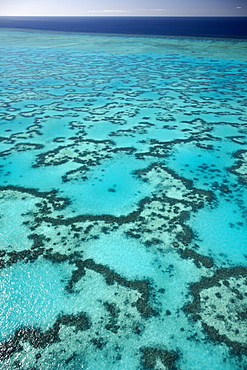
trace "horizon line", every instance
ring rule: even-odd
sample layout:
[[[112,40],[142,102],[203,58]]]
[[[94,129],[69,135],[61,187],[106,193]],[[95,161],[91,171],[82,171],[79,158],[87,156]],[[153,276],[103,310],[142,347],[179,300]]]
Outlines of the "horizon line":
[[[109,17],[114,18],[121,18],[134,17],[145,18],[143,17],[150,18],[158,18],[179,17],[229,17],[227,18],[234,17],[247,17],[247,13],[246,15],[111,15],[107,14],[109,15],[0,15],[0,18],[5,17],[83,17],[94,18],[105,18]]]

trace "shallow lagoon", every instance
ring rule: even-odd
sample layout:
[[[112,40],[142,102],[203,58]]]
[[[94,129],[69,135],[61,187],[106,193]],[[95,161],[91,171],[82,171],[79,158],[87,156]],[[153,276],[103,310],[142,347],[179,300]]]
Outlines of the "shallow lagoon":
[[[236,370],[247,367],[246,307],[247,303],[247,230],[246,226],[247,184],[246,164],[247,154],[246,62],[247,58],[247,42],[231,40],[140,37],[1,30],[0,150],[1,182],[0,255],[1,325],[0,368],[5,369],[126,369]]]

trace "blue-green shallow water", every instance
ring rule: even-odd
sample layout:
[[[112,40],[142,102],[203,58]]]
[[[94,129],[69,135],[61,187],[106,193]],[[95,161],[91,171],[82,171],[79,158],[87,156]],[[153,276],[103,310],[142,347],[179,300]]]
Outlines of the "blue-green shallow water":
[[[0,287],[1,293],[0,324],[0,369],[94,369],[133,370],[137,369],[228,370],[247,368],[247,324],[246,320],[247,298],[247,230],[246,226],[247,190],[247,176],[246,41],[92,35],[2,30],[0,36],[1,46],[0,133],[1,207],[0,230]]]

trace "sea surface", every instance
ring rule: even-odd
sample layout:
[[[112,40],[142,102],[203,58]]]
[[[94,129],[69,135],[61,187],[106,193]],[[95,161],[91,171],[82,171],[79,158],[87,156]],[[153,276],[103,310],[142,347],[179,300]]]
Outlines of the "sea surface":
[[[247,82],[247,36],[234,26],[236,19],[221,19],[216,28],[216,19],[153,19],[142,19],[135,23],[133,18],[100,18],[46,19],[0,17],[0,309],[0,369],[47,370],[162,370],[247,370]],[[143,22],[149,22],[149,27],[142,28]]]
[[[31,29],[50,31],[89,33],[124,34],[162,36],[166,36],[170,35],[175,36],[213,37],[234,38],[242,38],[247,39],[247,17],[154,17],[137,17],[133,16],[129,17],[115,17],[111,16],[97,17],[80,17],[66,17],[62,16],[58,17],[22,16],[23,17],[11,16],[6,17],[0,16],[0,28],[8,28]]]

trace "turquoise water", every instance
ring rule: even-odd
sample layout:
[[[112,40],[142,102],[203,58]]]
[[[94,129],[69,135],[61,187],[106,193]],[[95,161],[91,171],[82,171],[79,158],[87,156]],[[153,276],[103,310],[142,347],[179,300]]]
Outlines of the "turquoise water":
[[[0,245],[0,307],[0,369],[43,369],[134,370],[138,369],[231,370],[247,368],[247,324],[246,320],[247,298],[247,137],[246,42],[233,40],[170,38],[92,35],[1,30],[0,149]]]

